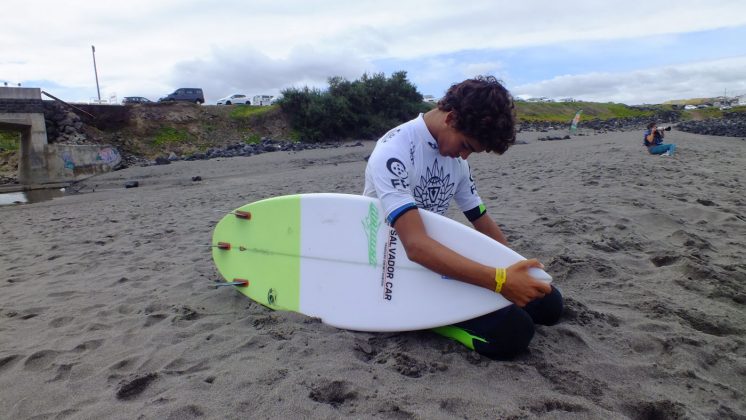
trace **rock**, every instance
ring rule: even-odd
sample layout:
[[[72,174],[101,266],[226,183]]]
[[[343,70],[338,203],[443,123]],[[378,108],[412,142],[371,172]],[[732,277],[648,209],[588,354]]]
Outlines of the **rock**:
[[[688,121],[680,123],[676,127],[677,130],[698,134],[709,135],[735,137],[742,137],[746,136],[746,115],[739,113],[726,113],[722,119],[710,119],[698,121]]]

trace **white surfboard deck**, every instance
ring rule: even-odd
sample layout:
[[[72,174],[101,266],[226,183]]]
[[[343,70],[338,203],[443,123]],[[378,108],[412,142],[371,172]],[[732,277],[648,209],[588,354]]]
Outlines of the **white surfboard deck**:
[[[360,196],[340,194],[304,194],[271,198],[246,205],[236,210],[251,212],[251,219],[247,220],[229,214],[220,221],[213,236],[213,245],[222,242],[232,243],[230,251],[213,247],[213,258],[221,274],[228,281],[248,279],[250,286],[235,288],[254,300],[271,308],[296,311],[320,319],[325,323],[339,328],[362,331],[402,331],[432,328],[471,319],[509,305],[509,301],[492,291],[441,276],[409,260],[395,230],[385,224],[378,199]],[[419,210],[429,235],[451,249],[477,262],[496,267],[506,267],[526,258],[472,228],[450,219],[424,210]],[[530,274],[541,281],[551,282],[551,277],[541,269],[531,269]]]

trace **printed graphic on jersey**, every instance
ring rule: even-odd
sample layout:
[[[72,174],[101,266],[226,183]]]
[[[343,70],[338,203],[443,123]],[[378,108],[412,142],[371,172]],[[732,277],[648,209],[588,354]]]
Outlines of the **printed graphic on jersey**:
[[[450,200],[453,196],[454,186],[456,184],[450,182],[450,174],[445,176],[443,168],[439,166],[437,158],[435,160],[433,166],[426,168],[425,176],[421,177],[419,183],[414,189],[413,194],[418,206],[419,207],[439,214],[443,214],[447,211]]]
[[[389,171],[397,178],[391,178],[391,185],[396,188],[402,188],[406,189],[409,188],[408,174],[405,165],[399,160],[395,158],[390,158],[387,162],[386,166]]]
[[[394,136],[402,130],[399,128],[397,128],[390,131],[381,139],[381,143],[385,143]]]
[[[476,192],[476,187],[474,179],[470,169],[469,173],[470,189],[471,194],[474,195]]]

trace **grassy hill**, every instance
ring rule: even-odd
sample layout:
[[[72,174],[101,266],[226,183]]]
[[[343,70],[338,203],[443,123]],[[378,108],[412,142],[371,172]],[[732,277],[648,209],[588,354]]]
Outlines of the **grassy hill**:
[[[681,120],[699,120],[713,118],[722,118],[727,113],[746,113],[746,106],[734,107],[730,110],[724,111],[714,107],[692,110],[683,110],[680,105],[670,103],[657,105],[635,106],[628,106],[623,104],[611,103],[580,102],[562,103],[528,102],[518,101],[516,103],[518,120],[525,122],[535,122],[544,121],[565,123],[570,121],[578,110],[583,109],[582,121],[594,119],[602,120],[644,117],[652,117],[659,112],[676,112],[680,114]]]
[[[567,122],[571,120],[579,109],[583,109],[582,120],[595,119],[601,120],[643,117],[652,117],[658,111],[665,110],[670,112],[674,108],[669,105],[660,105],[640,107],[633,107],[616,103],[570,102],[551,103],[545,102],[530,102],[518,101],[516,103],[518,120],[526,122],[548,121],[553,122]]]

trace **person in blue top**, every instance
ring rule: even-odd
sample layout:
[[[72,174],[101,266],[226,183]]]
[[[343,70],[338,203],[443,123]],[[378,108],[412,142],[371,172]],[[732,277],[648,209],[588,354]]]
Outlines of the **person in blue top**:
[[[452,85],[435,108],[391,130],[378,140],[366,167],[364,195],[378,198],[385,212],[386,222],[396,230],[408,258],[439,274],[502,294],[512,305],[485,315],[453,325],[436,328],[435,332],[459,342],[485,356],[496,359],[510,359],[526,350],[535,332],[535,324],[551,325],[559,321],[563,308],[563,299],[558,289],[528,275],[529,267],[544,267],[537,259],[524,260],[508,267],[496,267],[481,264],[446,247],[428,235],[419,212],[425,210],[445,215],[453,199],[476,230],[505,245],[508,241],[499,226],[490,215],[480,197],[467,160],[472,153],[492,152],[502,154],[515,143],[516,133],[515,107],[512,96],[494,77],[480,77]],[[499,215],[499,206],[494,212]]]
[[[643,145],[648,148],[649,154],[668,156],[673,156],[676,148],[675,144],[663,144],[663,139],[665,136],[665,131],[670,131],[671,127],[667,127],[664,129],[658,129],[655,122],[648,123],[648,125],[643,138]]]

